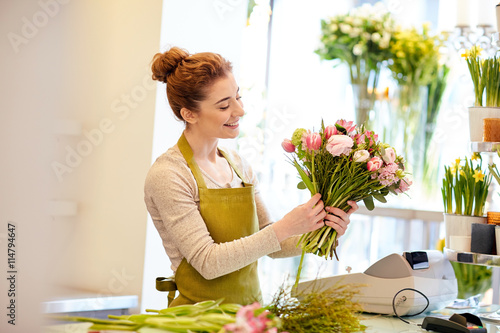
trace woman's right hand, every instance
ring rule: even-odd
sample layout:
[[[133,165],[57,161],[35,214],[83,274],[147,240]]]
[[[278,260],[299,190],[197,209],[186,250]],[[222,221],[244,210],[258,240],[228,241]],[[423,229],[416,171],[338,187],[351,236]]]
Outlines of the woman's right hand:
[[[274,223],[272,226],[276,234],[279,241],[280,242],[292,236],[301,234],[316,230],[325,225],[323,221],[327,213],[324,209],[324,204],[321,198],[321,194],[317,193],[311,199],[305,203],[296,207],[282,218],[282,219]]]

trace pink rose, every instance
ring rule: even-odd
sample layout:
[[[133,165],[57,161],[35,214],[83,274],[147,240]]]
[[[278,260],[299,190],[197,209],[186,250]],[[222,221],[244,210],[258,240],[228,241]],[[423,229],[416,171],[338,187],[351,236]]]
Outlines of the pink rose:
[[[352,122],[354,121],[347,121],[343,119],[339,120],[335,123],[341,126],[346,129],[347,133],[349,133],[355,131],[356,127],[356,125]]]
[[[291,153],[295,152],[296,146],[292,144],[291,140],[287,139],[284,139],[281,145],[286,152]]]
[[[383,163],[382,159],[376,156],[376,157],[371,158],[369,162],[367,164],[367,169],[370,171],[376,171],[382,167]]]
[[[387,164],[394,163],[396,156],[395,152],[393,148],[387,148],[383,150],[382,158]]]
[[[326,148],[333,156],[339,156],[343,154],[346,155],[350,153],[352,149],[353,143],[354,145],[353,139],[346,135],[335,135],[331,137],[330,137],[327,143]]]
[[[306,145],[307,148],[312,151],[318,151],[321,146],[322,140],[320,134],[316,133],[311,133],[307,135],[305,139]]]
[[[325,128],[324,132],[325,140],[327,140],[333,135],[337,135],[338,133],[338,132],[337,128],[333,125],[329,125]]]

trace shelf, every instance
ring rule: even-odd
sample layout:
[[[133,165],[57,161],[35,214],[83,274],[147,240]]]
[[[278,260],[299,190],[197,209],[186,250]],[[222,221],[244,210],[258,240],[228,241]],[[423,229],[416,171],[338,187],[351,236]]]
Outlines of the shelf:
[[[446,248],[445,247],[444,252],[448,260],[456,262],[472,264],[476,265],[500,267],[500,255],[491,255],[469,252],[457,251]]]
[[[500,148],[500,142],[471,142],[471,150],[474,152],[496,152],[496,146],[499,146]]]

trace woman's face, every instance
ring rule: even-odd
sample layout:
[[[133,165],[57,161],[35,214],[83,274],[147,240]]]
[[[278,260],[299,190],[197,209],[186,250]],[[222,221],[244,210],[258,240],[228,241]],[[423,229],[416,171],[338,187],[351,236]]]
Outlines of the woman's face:
[[[222,139],[231,138],[236,138],[239,133],[239,119],[244,115],[243,104],[239,92],[239,88],[232,73],[228,73],[226,77],[217,79],[210,88],[206,99],[199,103],[199,111],[196,115],[196,121],[193,125],[199,133],[208,138],[218,138]]]

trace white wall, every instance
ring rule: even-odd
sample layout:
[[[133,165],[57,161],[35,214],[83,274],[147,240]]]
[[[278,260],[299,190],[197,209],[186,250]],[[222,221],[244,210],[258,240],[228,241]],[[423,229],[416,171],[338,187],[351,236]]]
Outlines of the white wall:
[[[192,0],[177,1],[173,0],[164,0],[161,34],[160,51],[164,51],[173,46],[178,46],[186,49],[191,53],[202,52],[206,51],[219,53],[232,62],[235,76],[238,80],[239,65],[241,54],[241,39],[246,20],[247,0],[213,0],[208,1]],[[170,261],[166,255],[159,236],[151,220],[148,219],[143,291],[142,298],[142,311],[146,308],[166,308],[166,294],[155,290],[155,277],[160,276],[171,276]],[[165,85],[160,84],[158,88],[155,121],[153,153],[153,161],[170,147],[175,144],[183,129],[183,124],[175,120],[166,100]],[[231,145],[227,141],[224,145]]]
[[[156,86],[150,78],[149,63],[160,41],[161,0],[151,0],[146,2],[113,0],[102,1],[38,0],[34,1],[1,1],[0,6],[0,45],[2,77],[1,83],[0,144],[2,159],[0,166],[1,199],[0,204],[0,256],[4,274],[0,281],[1,332],[36,332],[39,324],[40,302],[63,294],[65,288],[103,295],[141,294],[147,214],[143,201],[143,183],[151,158]],[[16,224],[16,265],[15,298],[7,295],[9,284],[5,277],[7,257],[7,227],[9,222]],[[70,200],[77,204],[76,215],[50,217],[50,200]],[[70,120],[81,126],[82,131],[73,136],[57,135],[54,129],[61,119]],[[16,326],[7,323],[7,306],[13,299],[16,303]]]
[[[54,291],[56,295],[65,287],[87,291],[106,297],[112,295],[141,295],[147,214],[143,200],[143,184],[150,163],[151,157],[156,85],[151,79],[149,67],[152,57],[157,50],[160,37],[161,13],[162,0],[152,0],[147,2],[111,0],[104,1],[92,0],[70,2],[60,11],[61,19],[58,28],[64,31],[61,48],[57,53],[62,52],[60,78],[63,83],[58,95],[59,105],[55,117],[77,121],[82,127],[82,134],[74,136],[58,136],[57,152],[52,161],[50,174],[54,184],[53,200],[74,200],[78,207],[76,216],[70,217],[58,217],[51,224],[51,228],[58,231],[58,239],[52,243],[53,259],[49,273],[50,282],[60,290]],[[59,171],[54,170],[55,165],[66,165]]]

